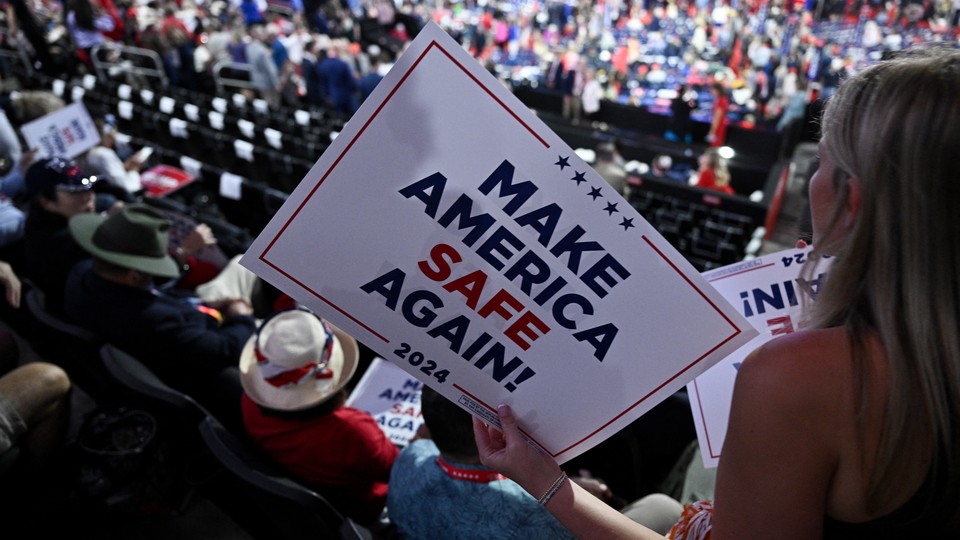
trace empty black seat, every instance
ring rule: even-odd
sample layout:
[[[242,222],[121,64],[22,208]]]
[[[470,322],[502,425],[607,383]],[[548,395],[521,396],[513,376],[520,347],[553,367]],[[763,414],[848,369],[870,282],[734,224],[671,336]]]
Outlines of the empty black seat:
[[[200,434],[212,454],[227,471],[242,481],[247,490],[240,498],[241,502],[235,506],[235,518],[249,529],[268,535],[272,538],[338,538],[346,540],[357,540],[373,537],[371,533],[355,524],[351,519],[345,517],[322,496],[287,477],[265,456],[252,443],[233,434],[213,418],[209,417],[199,424]]]

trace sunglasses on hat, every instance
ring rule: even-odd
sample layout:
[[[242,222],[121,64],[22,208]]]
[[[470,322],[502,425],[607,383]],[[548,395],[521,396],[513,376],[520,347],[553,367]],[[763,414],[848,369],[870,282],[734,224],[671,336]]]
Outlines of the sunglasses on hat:
[[[75,161],[61,158],[56,158],[50,160],[45,166],[49,170],[58,174],[67,179],[67,181],[59,183],[55,186],[55,191],[68,192],[81,192],[90,190],[98,180],[97,175],[81,176],[82,171]]]

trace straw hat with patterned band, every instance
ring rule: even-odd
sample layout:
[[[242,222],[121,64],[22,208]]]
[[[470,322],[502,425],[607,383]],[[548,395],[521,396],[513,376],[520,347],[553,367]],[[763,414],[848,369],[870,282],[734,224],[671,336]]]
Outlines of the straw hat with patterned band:
[[[266,408],[283,411],[303,410],[322,403],[334,396],[349,382],[357,368],[359,353],[355,339],[307,310],[299,308],[276,313],[261,324],[255,335],[248,340],[241,354],[240,360],[241,384],[252,401]]]

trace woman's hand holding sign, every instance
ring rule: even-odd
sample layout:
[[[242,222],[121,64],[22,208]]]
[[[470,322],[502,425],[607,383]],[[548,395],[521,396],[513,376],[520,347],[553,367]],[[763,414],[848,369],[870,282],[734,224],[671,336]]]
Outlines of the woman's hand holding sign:
[[[474,422],[474,433],[482,464],[500,472],[518,483],[527,491],[535,496],[547,491],[561,473],[559,465],[551,458],[527,442],[521,434],[512,410],[508,405],[501,405],[498,410],[502,428],[502,433],[492,426],[487,425],[475,417]]]
[[[566,527],[579,538],[648,540],[664,538],[631,520],[588,492],[576,483],[568,480],[554,460],[527,442],[521,433],[512,409],[506,405],[499,405],[498,413],[503,431],[499,431],[476,418],[473,419],[475,438],[481,461],[484,465],[500,472],[519,484],[542,504]]]

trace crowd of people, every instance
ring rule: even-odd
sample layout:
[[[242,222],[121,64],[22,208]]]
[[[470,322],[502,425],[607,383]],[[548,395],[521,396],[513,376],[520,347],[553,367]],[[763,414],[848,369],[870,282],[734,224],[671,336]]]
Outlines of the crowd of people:
[[[730,175],[720,150],[731,122],[782,130],[802,118],[812,97],[828,98],[818,170],[810,189],[815,255],[836,257],[830,280],[818,297],[809,328],[754,351],[739,372],[726,446],[716,480],[716,514],[709,503],[690,508],[657,493],[628,505],[588,473],[574,479],[524,441],[509,407],[501,407],[502,434],[469,415],[427,387],[422,394],[425,429],[402,451],[392,444],[369,414],[344,405],[346,386],[359,374],[359,343],[261,281],[220,250],[210,227],[140,201],[140,156],[117,151],[115,126],[108,117],[97,118],[101,143],[76,160],[56,156],[39,159],[21,143],[15,128],[64,105],[47,92],[20,92],[0,98],[0,150],[6,166],[0,181],[0,251],[15,264],[0,263],[7,310],[19,309],[22,277],[44,295],[44,309],[135,356],[170,385],[196,399],[231,429],[257,445],[293,478],[324,494],[346,515],[376,531],[391,530],[400,536],[650,538],[673,529],[673,538],[693,538],[691,523],[714,523],[712,538],[895,536],[958,532],[960,436],[955,424],[960,404],[960,345],[955,337],[960,291],[954,246],[960,237],[952,163],[960,136],[954,121],[960,110],[960,52],[916,47],[921,42],[958,40],[957,3],[797,2],[513,3],[496,8],[471,2],[434,5],[405,1],[294,2],[279,10],[256,0],[133,4],[112,0],[71,0],[7,6],[8,46],[27,46],[40,71],[63,78],[89,68],[100,44],[121,43],[155,51],[171,83],[195,91],[214,91],[214,66],[249,72],[249,92],[271,105],[314,106],[350,117],[428,19],[438,23],[509,84],[541,86],[564,96],[562,114],[574,122],[593,120],[605,100],[642,106],[673,116],[668,137],[688,143],[691,117],[709,123],[708,143],[691,183],[731,194]],[[72,382],[64,370],[48,362],[21,363],[9,336],[0,336],[0,458],[16,448],[37,472],[63,444]],[[613,144],[600,144],[596,169],[621,193],[629,194],[623,162]],[[885,57],[906,47],[920,50],[889,60]],[[652,165],[666,176],[671,164],[656,159]]]
[[[841,78],[856,73],[889,53],[930,42],[956,43],[959,28],[956,2],[720,2],[680,0],[660,3],[636,2],[513,2],[495,6],[472,2],[435,4],[416,1],[292,2],[240,1],[145,3],[122,0],[70,0],[66,2],[36,2],[31,13],[6,12],[14,32],[8,33],[8,45],[33,47],[48,73],[75,72],[77,58],[90,69],[93,47],[111,42],[155,51],[173,85],[213,91],[216,65],[225,66],[224,77],[241,65],[249,69],[249,88],[272,104],[327,106],[349,117],[427,20],[436,22],[506,82],[550,89],[564,95],[564,115],[574,120],[595,117],[602,100],[641,106],[661,114],[671,114],[671,101],[683,93],[693,97],[694,117],[711,123],[711,138],[718,140],[715,109],[721,108],[724,118],[744,126],[782,130],[803,103],[834,93]],[[53,59],[56,50],[67,58]]]

